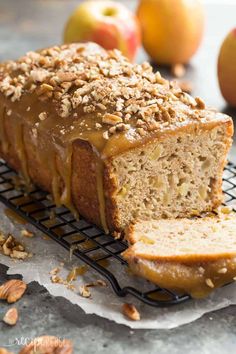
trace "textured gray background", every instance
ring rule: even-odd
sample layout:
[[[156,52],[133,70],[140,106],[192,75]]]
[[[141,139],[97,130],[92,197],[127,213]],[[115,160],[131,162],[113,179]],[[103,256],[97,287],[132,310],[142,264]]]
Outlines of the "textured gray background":
[[[138,330],[132,331],[128,328],[98,317],[94,315],[85,315],[81,309],[62,298],[56,298],[49,295],[47,291],[36,283],[31,283],[24,297],[16,305],[20,313],[20,319],[16,327],[10,328],[0,322],[0,346],[45,334],[49,334],[72,339],[75,347],[75,353],[124,353],[183,353],[211,353],[215,354],[235,352],[236,348],[236,305],[204,316],[193,323],[171,330]],[[0,60],[17,57],[26,51],[55,44],[61,42],[62,29],[67,17],[78,1],[60,0],[0,0]],[[217,86],[216,75],[216,59],[220,43],[230,28],[236,25],[236,1],[225,1],[221,4],[212,2],[206,4],[207,20],[206,34],[202,46],[188,68],[187,77],[194,81],[194,94],[201,96],[211,105],[236,117],[236,112],[226,107]],[[0,265],[0,283],[7,279],[6,272],[7,268]],[[0,302],[0,319],[8,307],[5,302]],[[141,50],[138,57],[138,61],[146,60],[145,53]],[[122,1],[134,9],[136,1]],[[20,346],[16,344],[9,348],[16,353]],[[235,146],[230,158],[235,160]],[[158,309],[154,309],[158,315]]]

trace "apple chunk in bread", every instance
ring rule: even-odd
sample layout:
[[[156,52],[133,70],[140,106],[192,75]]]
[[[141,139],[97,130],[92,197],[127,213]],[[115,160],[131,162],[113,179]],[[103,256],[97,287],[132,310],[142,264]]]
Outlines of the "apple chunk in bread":
[[[106,184],[111,201],[110,219],[122,229],[136,218],[145,220],[172,217],[183,217],[193,215],[202,211],[211,210],[221,204],[223,196],[221,187],[223,170],[232,132],[232,127],[230,121],[222,115],[217,115],[212,123],[204,123],[196,125],[192,124],[181,129],[164,133],[158,138],[154,139],[145,145],[112,158],[107,164],[107,170]]]

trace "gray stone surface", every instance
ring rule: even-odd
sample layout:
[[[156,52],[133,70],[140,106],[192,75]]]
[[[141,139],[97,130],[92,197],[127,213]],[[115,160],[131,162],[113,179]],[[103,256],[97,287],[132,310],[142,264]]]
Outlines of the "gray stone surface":
[[[12,343],[16,340],[31,338],[39,335],[48,334],[69,338],[73,340],[75,348],[75,353],[108,353],[112,352],[118,354],[126,352],[129,353],[180,353],[184,352],[189,354],[196,353],[209,353],[220,354],[224,353],[235,352],[236,344],[236,306],[232,307],[209,314],[194,322],[176,329],[168,330],[138,330],[132,331],[126,327],[98,317],[94,315],[86,315],[79,307],[60,297],[56,298],[52,297],[44,288],[33,282],[29,286],[27,291],[23,298],[16,304],[20,314],[20,319],[18,324],[14,328],[10,328],[6,325],[0,322],[0,341],[1,345],[6,345]],[[7,278],[5,274],[6,267],[1,266],[0,283]],[[6,311],[8,305],[3,302],[0,308],[0,317]],[[17,351],[19,345],[12,345],[11,349]],[[155,310],[158,315],[158,310]]]
[[[235,352],[236,344],[236,305],[204,316],[193,323],[171,330],[138,330],[132,331],[126,327],[98,317],[94,315],[86,315],[81,309],[62,298],[56,298],[52,296],[42,287],[35,283],[31,283],[24,297],[16,305],[21,315],[17,326],[10,328],[0,321],[0,346],[6,346],[15,342],[9,349],[17,353],[20,347],[17,343],[22,343],[33,337],[45,334],[55,335],[72,339],[75,347],[75,353],[144,353],[191,353],[218,354]],[[17,57],[26,51],[61,42],[62,27],[67,17],[78,1],[46,0],[0,0],[0,60]],[[236,3],[224,1],[222,5],[212,3],[206,7],[207,13],[207,30],[203,45],[188,70],[187,76],[193,80],[196,94],[204,97],[208,103],[228,112],[236,117],[235,111],[229,110],[225,107],[217,86],[215,68],[216,55],[222,39],[230,28],[235,26]],[[7,268],[0,265],[0,283],[7,279],[6,272]],[[0,301],[0,319],[9,306],[4,302]],[[135,7],[135,1],[124,1],[128,6]],[[138,59],[140,61],[145,58],[144,52],[140,51]],[[235,159],[236,154],[232,153],[231,158]],[[157,315],[159,310],[155,309]]]

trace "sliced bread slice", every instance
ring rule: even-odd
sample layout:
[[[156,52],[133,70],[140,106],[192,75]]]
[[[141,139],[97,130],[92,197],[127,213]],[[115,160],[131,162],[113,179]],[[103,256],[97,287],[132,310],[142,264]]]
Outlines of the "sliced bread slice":
[[[189,219],[169,219],[147,222],[149,221],[138,222],[130,226],[127,231],[126,237],[131,246],[122,255],[128,262],[133,272],[165,288],[189,293],[194,297],[203,297],[209,294],[213,289],[232,281],[236,276],[236,213],[233,212],[225,214],[221,212],[217,215],[209,216],[201,218]]]

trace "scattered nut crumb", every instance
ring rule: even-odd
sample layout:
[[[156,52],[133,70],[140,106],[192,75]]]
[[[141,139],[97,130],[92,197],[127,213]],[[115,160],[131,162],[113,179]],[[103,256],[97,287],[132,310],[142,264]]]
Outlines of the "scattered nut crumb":
[[[60,270],[60,269],[61,268],[57,267],[53,269],[49,272],[49,274],[54,275],[58,274]]]
[[[85,285],[83,285],[79,287],[79,292],[81,296],[87,298],[91,297],[91,293],[87,286]]]
[[[4,283],[0,286],[0,299],[5,300],[7,300],[8,303],[13,303],[17,301],[22,297],[26,290],[27,286],[25,282],[21,280],[16,279],[12,279]]]
[[[65,284],[64,280],[59,276],[55,274],[56,275],[52,275],[51,277],[51,281],[52,283]]]
[[[103,287],[107,287],[107,283],[103,280],[97,280],[95,283],[95,284]]]
[[[24,237],[31,238],[35,235],[33,233],[25,229],[23,230],[21,230],[21,235]]]
[[[134,305],[132,304],[125,303],[124,305],[123,303],[122,310],[123,314],[130,319],[134,321],[136,321],[140,320],[140,314]]]
[[[22,259],[22,260],[32,256],[33,255],[27,252],[26,253],[25,247],[19,242],[11,235],[9,234],[6,239],[5,237],[2,233],[1,235],[0,242],[0,251],[6,256],[17,259]]]
[[[3,322],[4,322],[9,325],[12,326],[14,326],[18,320],[18,312],[17,308],[13,308],[15,307],[11,308],[6,312],[6,313],[3,318]]]
[[[214,288],[214,284],[210,278],[207,278],[205,281],[208,287],[209,286],[210,288]]]
[[[184,76],[186,72],[186,69],[184,65],[182,64],[174,64],[173,66],[172,64],[171,70],[171,74],[176,77],[179,78]]]
[[[43,336],[34,339],[30,341],[30,343],[25,346],[19,353],[20,354],[31,354],[35,353],[46,354],[51,354],[55,353],[60,354],[72,354],[73,352],[73,347],[71,341],[66,339],[60,339],[54,336]]]
[[[89,287],[94,287],[98,286],[107,287],[107,283],[103,280],[99,279],[100,280],[97,280],[93,282],[86,284],[84,285],[88,288]]]

